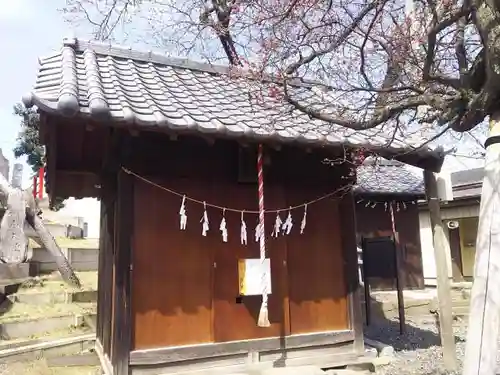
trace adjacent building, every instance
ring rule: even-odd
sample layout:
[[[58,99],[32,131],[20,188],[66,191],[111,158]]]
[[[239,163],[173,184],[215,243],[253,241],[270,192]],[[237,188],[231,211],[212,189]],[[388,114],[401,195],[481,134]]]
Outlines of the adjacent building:
[[[422,255],[419,231],[419,215],[417,201],[425,198],[425,191],[422,171],[393,160],[377,159],[379,160],[368,160],[358,169],[357,184],[355,190],[358,245],[362,238],[388,237],[392,236],[392,221],[389,204],[393,207],[395,231],[399,234],[400,245],[399,249],[402,272],[402,284],[405,289],[419,289],[424,287],[424,281],[422,265]],[[391,290],[396,288],[394,277],[370,279],[370,285],[373,290]],[[377,261],[372,267],[386,268],[388,263],[394,261],[390,256],[391,252],[381,251]],[[386,246],[393,246],[388,241]]]
[[[473,277],[477,233],[479,217],[479,210],[482,181],[484,174],[483,167],[451,173],[450,179],[453,195],[453,200],[446,201],[441,203],[441,215],[447,229],[446,234],[449,240],[450,250],[447,254],[448,260],[449,277],[455,282],[471,281]],[[422,246],[422,255],[425,284],[431,286],[436,285],[436,265],[434,257],[434,249],[432,241],[432,233],[429,214],[426,203],[422,203],[419,207],[420,239]]]

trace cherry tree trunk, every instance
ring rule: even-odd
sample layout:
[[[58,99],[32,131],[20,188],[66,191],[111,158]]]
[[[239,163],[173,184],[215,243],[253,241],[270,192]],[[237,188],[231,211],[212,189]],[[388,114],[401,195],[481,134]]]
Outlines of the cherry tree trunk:
[[[495,143],[494,137],[500,137],[500,111],[490,117],[489,140],[493,141],[486,149],[486,153],[479,219],[478,236],[477,234],[474,280],[471,296],[468,330],[463,375],[492,375],[496,374],[499,326],[500,322],[500,143]]]
[[[9,212],[9,200],[12,215],[1,222],[0,234],[0,238],[7,241],[6,246],[15,246],[12,248],[5,247],[3,241],[0,245],[2,249],[2,255],[11,254],[5,257],[5,261],[11,260],[15,262],[21,262],[25,260],[19,260],[18,248],[23,247],[21,239],[26,239],[24,232],[24,218],[29,225],[34,229],[45,249],[51,253],[64,280],[71,285],[76,287],[80,287],[80,282],[71,266],[52,235],[45,227],[41,219],[37,214],[37,206],[28,200],[25,194],[24,199],[21,190],[12,188],[4,176],[0,173],[0,194],[7,203],[7,212]],[[19,214],[20,204],[24,204],[24,217]],[[26,256],[26,248],[24,248],[24,259]],[[17,240],[21,241],[17,244]]]

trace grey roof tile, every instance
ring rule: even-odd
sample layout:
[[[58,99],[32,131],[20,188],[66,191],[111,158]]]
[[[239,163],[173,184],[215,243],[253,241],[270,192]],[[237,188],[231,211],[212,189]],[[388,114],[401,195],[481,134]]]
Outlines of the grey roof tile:
[[[67,39],[60,52],[48,57],[39,59],[40,67],[34,89],[22,99],[27,106],[36,105],[43,111],[69,116],[88,116],[98,118],[104,115],[114,121],[154,127],[163,126],[178,130],[189,129],[204,132],[216,132],[238,137],[270,137],[279,141],[293,141],[323,145],[336,145],[345,144],[384,147],[391,141],[392,132],[386,135],[378,128],[357,132],[317,120],[313,120],[285,103],[278,102],[267,94],[268,83],[263,83],[255,93],[263,96],[263,103],[250,98],[247,79],[230,77],[229,68],[170,58],[150,52],[144,53],[101,43]],[[310,84],[290,87],[291,94],[323,109],[326,96],[320,89],[312,89]],[[400,139],[394,139],[388,148],[395,151],[412,147]]]
[[[400,194],[420,196],[425,195],[425,190],[423,174],[418,175],[412,171],[402,163],[384,161],[375,165],[368,164],[360,166],[357,171],[357,183],[353,191],[359,194]]]

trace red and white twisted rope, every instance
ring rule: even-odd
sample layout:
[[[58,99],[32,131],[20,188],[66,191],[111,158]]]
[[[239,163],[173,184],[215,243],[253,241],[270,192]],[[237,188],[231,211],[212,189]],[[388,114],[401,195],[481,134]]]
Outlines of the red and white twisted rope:
[[[259,325],[264,327],[269,326],[268,316],[267,318],[268,310],[268,301],[267,278],[267,273],[265,267],[266,256],[265,239],[265,218],[264,195],[263,161],[263,148],[261,144],[259,144],[257,161],[258,179],[258,189],[259,211],[259,234],[260,256],[262,271],[262,304],[259,316]]]

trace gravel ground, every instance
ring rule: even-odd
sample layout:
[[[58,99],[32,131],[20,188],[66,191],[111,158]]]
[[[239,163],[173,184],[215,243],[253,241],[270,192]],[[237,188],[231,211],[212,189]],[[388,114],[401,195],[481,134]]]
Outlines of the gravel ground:
[[[465,351],[466,325],[467,321],[458,321],[455,327],[456,345],[457,358],[459,363],[459,370],[452,372],[446,371],[443,367],[439,335],[436,323],[430,320],[418,322],[407,321],[407,333],[401,337],[399,334],[399,323],[395,320],[383,320],[385,321],[374,322],[369,327],[365,327],[365,336],[372,339],[394,347],[395,353],[395,359],[391,364],[382,367],[377,370],[377,375],[400,375],[404,374],[413,375],[457,375],[461,373],[463,359]]]

